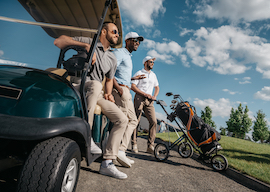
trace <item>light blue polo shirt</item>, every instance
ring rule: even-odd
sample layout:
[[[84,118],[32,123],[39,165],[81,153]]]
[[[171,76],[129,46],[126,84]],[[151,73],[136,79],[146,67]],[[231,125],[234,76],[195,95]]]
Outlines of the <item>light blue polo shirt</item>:
[[[113,52],[115,55],[117,59],[117,68],[115,74],[115,78],[119,85],[120,84],[126,85],[130,87],[131,85],[132,70],[133,68],[131,56],[132,56],[130,52],[125,48],[118,48],[120,49],[115,49]]]

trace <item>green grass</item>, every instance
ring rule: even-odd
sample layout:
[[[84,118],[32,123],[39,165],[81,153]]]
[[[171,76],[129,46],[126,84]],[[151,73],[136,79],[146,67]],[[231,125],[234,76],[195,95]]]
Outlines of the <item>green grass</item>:
[[[223,149],[220,153],[224,155],[227,159],[230,167],[264,182],[270,184],[270,144],[262,144],[256,143],[249,141],[231,137],[223,136],[219,142],[223,148]],[[170,136],[170,142],[174,141],[178,138],[175,132],[170,132],[170,134],[168,137],[168,133],[157,133],[156,137],[161,139],[168,142]]]

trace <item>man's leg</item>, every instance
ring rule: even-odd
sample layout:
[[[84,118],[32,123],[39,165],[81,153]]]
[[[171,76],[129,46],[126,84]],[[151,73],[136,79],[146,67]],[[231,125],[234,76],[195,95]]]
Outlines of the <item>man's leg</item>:
[[[113,123],[113,127],[111,131],[110,132],[104,155],[103,154],[104,159],[116,159],[120,145],[122,139],[127,126],[128,120],[126,116],[123,113],[114,103],[109,101],[102,98],[97,101],[98,105],[100,105],[102,110],[102,112],[105,116],[109,118],[109,120]]]
[[[123,113],[113,102],[106,100],[103,97],[98,99],[97,103],[101,106],[102,112],[105,116],[109,118],[110,121],[114,124],[112,129],[110,132],[109,136],[103,156],[104,161],[103,159],[101,166],[100,167],[100,173],[104,175],[108,175],[119,179],[124,179],[128,177],[125,173],[121,172],[113,165],[112,160],[117,158],[121,140],[124,134],[128,121],[127,117],[123,114]]]
[[[87,102],[88,114],[88,122],[90,126],[91,130],[92,129],[94,116],[94,112],[97,102],[98,99],[101,94],[102,96],[102,84],[100,82],[93,80],[89,81],[88,80],[85,84],[85,89]]]
[[[121,97],[115,89],[114,88],[113,93],[115,100],[116,104],[128,118],[129,121],[125,132],[123,137],[122,142],[119,149],[122,151],[126,151],[127,148],[132,134],[134,130],[135,129],[136,129],[138,122],[135,112],[131,94],[129,89],[125,87],[122,87],[123,91],[123,93]]]
[[[139,152],[138,151],[137,142],[137,133],[140,120],[142,114],[143,108],[144,102],[143,104],[144,99],[145,98],[139,95],[137,93],[134,98],[134,107],[136,116],[138,121],[138,125],[137,125],[136,129],[134,129],[132,137],[132,148],[135,153]]]
[[[115,102],[117,105],[128,118],[128,124],[122,139],[122,142],[120,146],[117,158],[118,162],[122,165],[126,167],[130,168],[134,161],[126,157],[125,151],[126,151],[131,138],[131,136],[138,123],[137,118],[135,114],[134,106],[132,101],[132,97],[128,88],[122,86],[123,92],[122,96],[119,95],[116,89],[113,90],[113,95],[115,99]]]
[[[102,151],[95,143],[92,137],[92,128],[94,116],[94,112],[99,96],[103,93],[101,92],[102,88],[102,84],[99,81],[91,80],[90,81],[86,81],[85,84],[84,88],[85,90],[87,103],[88,115],[88,122],[90,126],[90,139],[91,137],[90,145],[90,149],[91,153],[96,154],[101,154],[102,152]],[[74,86],[79,92],[80,89],[80,84],[78,84]]]
[[[154,101],[149,102],[149,104],[144,106],[143,110],[144,110],[146,116],[149,122],[149,128],[148,143],[147,141],[148,147],[147,152],[153,153],[154,151],[154,143],[156,135],[157,120],[156,119],[155,111],[154,104],[153,106]]]

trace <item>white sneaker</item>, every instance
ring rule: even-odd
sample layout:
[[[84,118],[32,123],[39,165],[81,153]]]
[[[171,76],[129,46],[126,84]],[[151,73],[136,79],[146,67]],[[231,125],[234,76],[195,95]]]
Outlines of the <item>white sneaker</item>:
[[[123,166],[129,168],[131,167],[131,165],[130,161],[126,156],[125,152],[121,151],[119,151],[117,157],[117,161]]]
[[[96,145],[93,139],[94,138],[91,138],[90,149],[91,154],[102,154],[102,150]]]
[[[100,174],[109,176],[119,179],[126,179],[127,177],[128,176],[124,173],[118,170],[112,162],[106,167],[103,167],[101,164],[99,172]]]
[[[148,146],[147,151],[145,152],[152,154],[154,154],[154,147],[152,146]]]
[[[132,150],[134,153],[138,153],[138,149],[137,144],[133,144],[135,145],[132,145]]]
[[[130,159],[127,157],[126,157],[129,161],[131,165],[135,163],[135,161],[131,159]]]

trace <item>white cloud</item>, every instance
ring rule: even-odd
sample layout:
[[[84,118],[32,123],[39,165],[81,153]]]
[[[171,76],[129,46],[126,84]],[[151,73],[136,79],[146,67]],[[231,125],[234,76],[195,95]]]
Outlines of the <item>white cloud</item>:
[[[193,31],[195,30],[184,28],[180,29],[182,30],[179,35],[182,37],[186,35],[187,34],[195,32]]]
[[[252,121],[255,121],[255,119],[254,115],[252,111],[248,111],[248,115],[250,119],[251,117]]]
[[[244,77],[243,80],[250,80],[252,78],[248,77]]]
[[[3,54],[4,56],[4,51],[0,50],[0,58]]]
[[[147,52],[147,55],[154,57],[158,60],[160,60],[168,64],[174,64],[174,60],[173,56],[165,54],[159,53],[155,50],[151,50]]]
[[[245,31],[237,27],[229,26],[222,26],[216,29],[210,28],[206,28],[202,27],[195,32],[193,37],[188,40],[185,47],[185,52],[190,58],[192,63],[196,65],[201,67],[205,67],[209,70],[215,71],[220,74],[241,74],[245,72],[251,68],[251,65],[256,65],[256,70],[261,73],[262,73],[264,78],[270,78],[270,44],[265,42],[266,40],[257,36],[253,36],[249,34],[249,31]]]
[[[269,86],[265,86],[260,90],[262,91],[259,91],[254,94],[254,98],[257,99],[265,100],[266,101],[270,101],[270,88]]]
[[[234,78],[234,80],[238,81],[239,79],[239,84],[248,84],[252,82],[248,81],[252,79],[249,77],[245,77],[241,79],[238,78]]]
[[[194,105],[200,107],[202,111],[203,110],[204,110],[206,106],[209,106],[211,108],[213,117],[223,117],[221,118],[229,117],[231,113],[231,110],[232,108],[237,109],[237,108],[241,102],[243,107],[244,109],[245,107],[243,105],[247,105],[247,103],[238,101],[236,102],[231,102],[229,99],[221,98],[217,101],[212,99],[209,99],[201,100],[197,98],[195,98],[194,101]],[[248,112],[249,118],[251,118],[252,120],[254,119],[253,112],[251,111]]]
[[[205,0],[198,4],[194,13],[201,17],[205,17],[215,19],[227,19],[232,22],[245,21],[250,22],[258,20],[262,20],[269,19],[270,17],[270,13],[269,9],[270,5],[270,1],[268,0],[257,0],[259,1],[253,0]]]
[[[132,22],[135,26],[143,25],[148,27],[152,27],[154,24],[154,18],[158,16],[160,14],[164,14],[167,8],[163,7],[163,1],[165,0],[146,0],[148,1],[143,0],[139,0],[133,1],[135,0],[119,0],[119,5],[120,3],[121,10]]]
[[[222,91],[227,92],[232,95],[236,95],[234,94],[238,93],[240,92],[234,92],[227,89],[223,89]]]
[[[23,63],[19,62],[6,60],[0,59],[0,64],[14,65],[21,66],[27,66],[28,64],[27,63]]]
[[[182,48],[178,43],[174,41],[170,41],[166,39],[164,39],[162,43],[153,41],[154,40],[145,39],[142,45],[145,48],[150,50],[147,54],[151,56],[156,57],[156,59],[158,59],[168,64],[174,64],[174,56],[178,56],[180,57],[182,52]]]
[[[223,117],[221,118],[228,117],[230,115],[232,107],[233,104],[231,103],[229,99],[221,98],[217,101],[213,100],[214,99],[209,99],[201,100],[197,98],[195,98],[194,101],[194,105],[200,107],[203,111],[205,107],[208,106],[210,107],[212,111],[212,115],[213,117],[218,116]]]
[[[165,121],[166,121],[167,117],[165,113],[161,113],[157,112],[154,114],[156,114],[156,118],[161,119]]]
[[[240,81],[239,84],[248,84],[252,82],[249,81]]]
[[[161,35],[161,31],[157,29],[156,29],[153,34],[153,38],[160,37]]]

